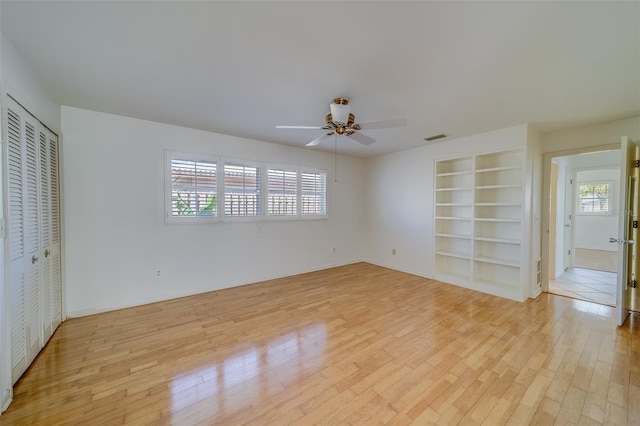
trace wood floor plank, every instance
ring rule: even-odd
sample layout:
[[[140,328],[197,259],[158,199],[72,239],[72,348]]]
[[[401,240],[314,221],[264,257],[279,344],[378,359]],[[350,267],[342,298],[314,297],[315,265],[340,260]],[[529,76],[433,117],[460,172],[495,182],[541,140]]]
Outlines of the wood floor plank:
[[[615,325],[614,309],[547,294],[519,303],[364,263],[357,264],[65,321],[14,389],[14,402],[0,418],[0,425],[152,424],[156,425],[237,424],[271,425],[294,424],[416,424],[502,425],[507,424],[640,424],[640,315],[634,313],[621,328]]]

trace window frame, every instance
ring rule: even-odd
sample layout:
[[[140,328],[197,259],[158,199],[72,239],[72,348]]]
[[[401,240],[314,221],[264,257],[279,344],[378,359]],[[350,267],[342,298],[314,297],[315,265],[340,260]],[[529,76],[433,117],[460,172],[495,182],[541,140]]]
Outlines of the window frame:
[[[220,222],[221,218],[220,209],[220,181],[219,177],[220,167],[220,157],[214,155],[187,153],[167,150],[165,153],[165,222],[172,224],[183,223],[187,224],[204,223],[215,223]],[[172,214],[173,208],[173,203],[172,196],[173,192],[172,171],[172,165],[174,160],[179,160],[216,164],[216,214],[209,216],[175,216]]]
[[[266,221],[295,220],[300,219],[300,168],[297,166],[286,164],[270,163],[265,166],[265,204],[264,217]],[[279,215],[269,214],[269,181],[268,183],[269,175],[269,170],[273,169],[284,170],[286,171],[295,172],[296,176],[296,213],[289,215]]]
[[[254,161],[208,154],[189,153],[169,150],[165,150],[165,188],[164,192],[165,224],[196,224],[234,222],[252,222],[314,220],[328,219],[329,215],[329,175],[328,170],[290,164]],[[173,191],[172,172],[172,164],[174,160],[178,160],[211,163],[216,165],[216,216],[172,216],[173,206],[172,195]],[[225,182],[225,165],[252,167],[259,169],[260,189],[259,203],[260,213],[253,216],[231,216],[226,214],[227,204]],[[268,174],[269,169],[279,169],[296,172],[296,214],[286,215],[269,215],[268,210],[269,191]],[[302,214],[302,177],[303,173],[314,174],[325,174],[325,189],[324,194],[325,214]]]
[[[220,158],[220,163],[222,166],[222,174],[221,185],[218,186],[223,202],[222,214],[220,215],[221,221],[225,222],[244,221],[260,221],[264,215],[264,196],[263,192],[264,186],[263,182],[264,178],[264,164],[262,163],[244,160],[240,160],[235,158]],[[227,208],[225,174],[225,165],[251,167],[257,169],[257,174],[259,181],[258,190],[259,194],[258,198],[259,208],[259,214],[248,216],[235,216],[226,214]]]
[[[329,205],[328,188],[329,175],[326,170],[323,170],[305,167],[301,167],[298,174],[299,186],[299,215],[301,219],[305,220],[324,219],[328,218]],[[324,207],[325,213],[315,214],[304,214],[302,211],[302,200],[303,196],[302,179],[302,175],[306,173],[307,174],[324,174],[325,181],[324,184]]]
[[[611,216],[614,211],[614,182],[610,180],[596,180],[592,181],[585,181],[577,182],[576,189],[576,214],[584,216]],[[581,211],[580,206],[582,198],[580,196],[580,186],[594,186],[597,185],[608,185],[608,195],[607,199],[608,203],[608,211],[600,211],[596,212],[592,211]],[[588,199],[592,200],[595,198],[590,198]]]

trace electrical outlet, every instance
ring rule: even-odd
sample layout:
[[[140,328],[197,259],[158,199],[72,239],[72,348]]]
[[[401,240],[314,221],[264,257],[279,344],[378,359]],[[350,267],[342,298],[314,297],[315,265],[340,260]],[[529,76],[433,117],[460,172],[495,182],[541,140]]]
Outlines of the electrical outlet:
[[[156,271],[156,277],[160,277],[161,275],[161,270],[159,269],[157,270]]]
[[[392,255],[396,255],[396,250],[394,247],[392,250]]]
[[[333,251],[333,253],[336,253],[336,249],[334,246]]]

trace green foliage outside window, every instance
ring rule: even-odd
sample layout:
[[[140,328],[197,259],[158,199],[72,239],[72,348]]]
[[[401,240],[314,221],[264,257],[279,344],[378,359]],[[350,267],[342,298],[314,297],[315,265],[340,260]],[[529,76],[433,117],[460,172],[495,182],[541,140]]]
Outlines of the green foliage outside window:
[[[580,184],[578,190],[578,194],[579,212],[584,213],[604,213],[609,212],[609,202],[610,184],[599,183],[597,184]]]

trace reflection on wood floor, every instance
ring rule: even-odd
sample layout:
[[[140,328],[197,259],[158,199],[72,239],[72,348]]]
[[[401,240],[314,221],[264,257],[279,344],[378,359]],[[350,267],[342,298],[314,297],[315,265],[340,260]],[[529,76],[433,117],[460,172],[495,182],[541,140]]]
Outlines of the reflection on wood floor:
[[[637,424],[640,414],[640,317],[633,315],[623,327],[616,327],[611,307],[544,294],[534,300],[519,303],[363,263],[66,321],[15,388],[14,402],[0,418],[0,424],[179,424],[301,424],[452,424],[460,422],[491,424]]]

